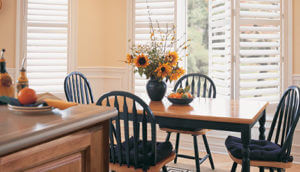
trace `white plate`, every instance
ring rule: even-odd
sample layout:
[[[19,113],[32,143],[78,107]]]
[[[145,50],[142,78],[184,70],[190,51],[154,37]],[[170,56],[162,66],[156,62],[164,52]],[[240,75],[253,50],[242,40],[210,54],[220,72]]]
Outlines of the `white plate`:
[[[42,112],[51,111],[53,108],[49,106],[35,107],[30,107],[20,106],[8,105],[8,109],[15,111],[24,112]]]

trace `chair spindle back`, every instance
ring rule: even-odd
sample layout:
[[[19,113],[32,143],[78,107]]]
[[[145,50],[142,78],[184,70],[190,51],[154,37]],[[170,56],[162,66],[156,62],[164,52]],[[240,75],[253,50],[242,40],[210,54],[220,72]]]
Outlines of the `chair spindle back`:
[[[94,103],[93,95],[91,89],[90,85],[87,79],[82,73],[78,72],[74,71],[76,72],[72,72],[65,78],[64,85],[64,89],[67,101],[79,103],[84,104],[90,104]]]
[[[126,164],[129,168],[130,164],[130,158],[133,158],[134,160],[134,166],[137,168],[139,162],[141,157],[137,156],[143,154],[142,162],[146,162],[146,145],[148,136],[147,135],[147,124],[150,123],[151,129],[151,153],[153,161],[151,164],[154,165],[156,164],[156,158],[157,154],[156,149],[156,125],[155,118],[151,110],[147,104],[141,99],[139,97],[128,92],[118,91],[114,91],[103,95],[99,99],[96,104],[103,106],[114,106],[118,111],[118,116],[110,120],[110,155],[112,163]],[[134,156],[130,157],[129,143],[129,138],[134,139],[133,149],[134,151]],[[138,142],[142,139],[142,150],[138,148]],[[140,123],[142,126],[142,138],[140,138]],[[130,130],[130,125],[129,121],[132,121],[132,130]],[[123,127],[121,127],[121,121],[123,121]],[[148,167],[144,167],[145,171]],[[124,152],[125,154],[125,160],[124,157]],[[125,152],[122,151],[125,150]]]
[[[198,73],[190,73],[192,74],[187,74],[182,77],[177,81],[175,85],[174,90],[175,92],[178,88],[182,88],[187,86],[188,85],[190,86],[190,90],[191,94],[196,96],[199,97],[215,98],[216,96],[216,88],[214,83],[208,76]]]
[[[300,91],[298,87],[296,86],[290,86],[284,93],[277,107],[277,109],[273,119],[268,137],[268,141],[272,141],[282,147],[281,157],[280,157],[282,161],[287,161],[290,156],[291,149],[293,137],[294,132],[299,119],[300,113],[299,105],[300,105],[299,99],[300,97]]]

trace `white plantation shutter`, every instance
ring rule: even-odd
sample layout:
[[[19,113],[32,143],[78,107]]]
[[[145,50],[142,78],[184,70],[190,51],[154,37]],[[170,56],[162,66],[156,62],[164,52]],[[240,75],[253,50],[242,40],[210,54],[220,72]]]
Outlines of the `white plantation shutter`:
[[[148,0],[148,5],[150,9],[151,13],[151,17],[154,24],[154,28],[158,28],[157,22],[159,23],[159,27],[163,30],[167,28],[166,25],[170,28],[176,23],[175,18],[175,0]],[[135,8],[134,9],[134,22],[133,37],[134,37],[133,41],[136,45],[139,44],[144,44],[150,41],[149,14],[148,16],[147,4],[146,0],[135,0],[134,3]],[[146,84],[148,80],[144,77],[141,77],[137,72],[135,75],[135,94],[143,97],[146,93]],[[173,90],[173,85],[168,83],[168,91]]]
[[[217,93],[222,95],[229,96],[236,99],[249,99],[262,100],[271,102],[278,102],[281,91],[282,82],[282,43],[283,39],[282,18],[282,0],[209,0],[209,39],[210,75],[214,81],[217,87]]]
[[[236,11],[241,11],[237,14],[236,29],[236,45],[237,49],[236,52],[237,64],[239,64],[239,68],[237,71],[237,79],[239,90],[237,89],[239,97],[243,99],[251,99],[262,100],[272,102],[278,102],[282,84],[281,71],[282,43],[282,11],[281,0],[240,0],[237,5]]]
[[[209,3],[209,74],[216,86],[217,92],[217,97],[223,96],[226,97],[230,97],[232,90],[232,64],[232,42],[231,37],[232,39],[231,4],[231,0],[210,0]]]
[[[39,93],[44,92],[59,93],[63,93],[63,82],[67,72],[68,42],[69,19],[68,8],[68,0],[27,0],[25,11],[26,15],[25,21],[26,31],[26,38],[25,45],[27,61],[27,74],[30,87],[34,89]]]

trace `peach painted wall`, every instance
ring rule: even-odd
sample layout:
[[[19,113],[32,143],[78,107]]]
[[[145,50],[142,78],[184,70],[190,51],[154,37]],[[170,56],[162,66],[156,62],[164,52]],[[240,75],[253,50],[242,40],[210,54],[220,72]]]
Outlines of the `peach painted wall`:
[[[5,57],[7,58],[7,67],[12,68],[16,67],[15,66],[15,59],[16,59],[15,55],[16,35],[16,0],[2,0],[3,4],[2,8],[0,11],[0,49],[4,48],[6,49],[6,53]]]
[[[125,65],[120,61],[123,60],[126,53],[127,33],[126,34],[127,26],[127,4],[126,0],[79,0],[78,23],[78,66],[81,67],[104,66],[121,66]],[[15,67],[16,27],[16,0],[3,0],[3,7],[0,11],[0,48],[7,48],[7,53],[6,55],[9,69]]]
[[[103,66],[112,66],[117,67],[125,65],[120,61],[124,59],[126,53],[127,33],[126,34],[127,26],[127,4],[126,0],[79,0],[78,25],[78,67]]]
[[[294,27],[293,28],[293,52],[293,72],[295,74],[300,74],[300,9],[300,0],[294,0],[293,3],[293,23]]]

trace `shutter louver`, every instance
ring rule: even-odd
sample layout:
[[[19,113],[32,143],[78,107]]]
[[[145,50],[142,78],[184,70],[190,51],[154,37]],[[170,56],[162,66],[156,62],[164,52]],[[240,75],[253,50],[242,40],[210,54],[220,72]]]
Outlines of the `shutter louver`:
[[[34,89],[39,93],[44,92],[59,93],[63,93],[63,82],[67,73],[68,41],[69,18],[68,9],[68,0],[54,0],[50,1],[38,0],[28,0],[26,12],[26,41],[27,73],[30,87]]]
[[[147,6],[148,5],[151,13],[151,18],[154,24],[154,29],[158,29],[158,23],[161,30],[167,30],[167,24],[169,28],[176,24],[175,19],[175,0],[147,0],[148,4],[147,3],[146,0],[135,0],[134,23],[134,28],[133,32],[134,40],[133,42],[137,45],[138,44],[144,44],[150,41],[150,36],[149,17],[148,13]],[[139,96],[146,96],[146,84],[148,80],[144,77],[141,77],[137,72],[135,75],[135,93]],[[168,83],[168,91],[173,90],[173,85]]]
[[[231,24],[231,0],[210,0],[209,3],[209,74],[216,86],[217,92],[217,97],[231,97],[231,81],[232,75],[231,77],[232,72],[231,59],[232,55],[231,46],[232,29]]]
[[[281,8],[281,0],[240,0],[239,4],[240,8],[239,18],[237,22],[239,25],[239,38],[236,46],[239,46],[238,50],[239,66],[239,97],[242,99],[251,99],[269,101],[270,103],[279,101],[281,86],[281,42],[282,38],[281,33],[282,29]]]

